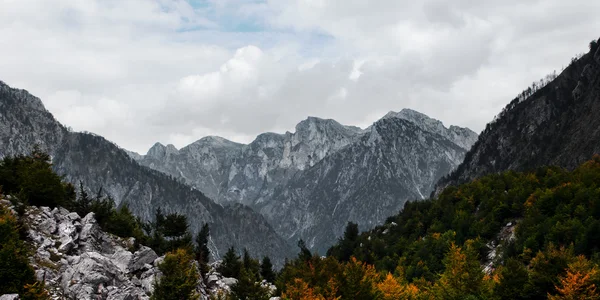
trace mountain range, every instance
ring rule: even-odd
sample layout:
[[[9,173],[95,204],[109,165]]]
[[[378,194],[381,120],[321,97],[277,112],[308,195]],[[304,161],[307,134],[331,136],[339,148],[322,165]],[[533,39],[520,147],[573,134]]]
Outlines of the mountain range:
[[[451,171],[461,162],[465,153],[477,139],[477,134],[468,129],[455,126],[445,127],[441,122],[413,110],[405,109],[399,112],[390,112],[365,130],[355,127],[342,125],[334,120],[310,117],[297,124],[295,132],[259,134],[253,142],[246,145],[213,136],[203,138],[178,150],[172,145],[155,144],[144,156],[130,151],[130,156],[143,165],[171,176],[204,192],[218,203],[242,203],[262,214],[279,234],[293,244],[300,239],[305,240],[310,248],[322,253],[340,236],[348,221],[358,223],[361,229],[371,228],[402,208],[406,201],[425,198],[432,190],[437,180]]]

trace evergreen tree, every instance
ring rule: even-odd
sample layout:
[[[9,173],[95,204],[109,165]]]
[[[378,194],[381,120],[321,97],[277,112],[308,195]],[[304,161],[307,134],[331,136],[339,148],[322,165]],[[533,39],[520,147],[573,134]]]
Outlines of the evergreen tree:
[[[79,184],[79,196],[74,206],[75,210],[80,216],[84,216],[91,211],[90,207],[92,199],[89,196],[86,190],[85,189],[82,181],[80,181]]]
[[[219,273],[223,275],[224,277],[228,277],[239,278],[242,265],[242,261],[241,263],[240,258],[236,253],[234,247],[230,247],[224,256],[221,264],[218,269]]]
[[[196,260],[198,261],[200,269],[202,274],[205,274],[209,272],[208,266],[210,254],[208,247],[208,243],[210,232],[208,223],[204,223],[201,229],[196,236],[196,241],[195,239],[196,245],[195,252]]]
[[[176,251],[167,253],[163,262],[158,267],[163,275],[160,280],[154,283],[154,292],[151,298],[153,300],[178,300],[199,299],[199,296],[196,292],[196,287],[199,279],[199,275],[196,268],[193,263],[193,257],[186,251],[182,249],[177,249]]]
[[[153,228],[154,230],[162,233],[163,231],[165,220],[165,216],[160,207],[158,207],[155,212],[155,219]]]
[[[358,224],[352,222],[348,222],[342,239],[339,241],[340,251],[339,257],[341,261],[349,261],[357,245],[357,240],[359,232]]]
[[[165,216],[162,230],[165,237],[172,238],[180,237],[186,234],[188,231],[189,226],[187,221],[187,217],[184,215],[176,213],[172,213]]]
[[[242,267],[258,281],[260,278],[260,263],[255,259],[251,257],[249,251],[245,248],[244,247],[242,263]]]
[[[499,272],[500,282],[494,288],[494,293],[502,299],[525,299],[529,298],[525,294],[525,285],[527,284],[529,275],[525,266],[519,261],[513,258],[509,258]]]
[[[260,267],[261,270],[260,273],[263,279],[267,280],[268,282],[273,283],[275,282],[275,278],[276,276],[274,271],[273,270],[273,266],[269,257],[265,256],[262,261]]]
[[[232,295],[234,299],[245,300],[267,300],[270,298],[269,291],[261,286],[260,282],[257,282],[255,276],[252,272],[247,270],[246,268],[242,268],[237,283],[231,287]]]
[[[310,260],[312,256],[311,252],[310,251],[307,247],[304,241],[305,240],[300,239],[297,244],[300,249],[300,251],[298,255],[298,257],[301,261],[305,261],[306,262]]]
[[[0,290],[0,294],[24,293],[24,285],[35,283],[34,271],[29,264],[28,255],[25,245],[19,238],[18,227],[18,223],[16,219],[9,210],[0,204]]]
[[[28,204],[38,206],[48,206],[52,208],[59,206],[70,207],[75,199],[69,198],[74,196],[69,192],[70,188],[68,183],[63,183],[61,177],[53,172],[50,160],[50,156],[36,147],[30,156],[5,157],[0,162],[0,186],[2,186],[4,193],[18,196],[19,200]]]

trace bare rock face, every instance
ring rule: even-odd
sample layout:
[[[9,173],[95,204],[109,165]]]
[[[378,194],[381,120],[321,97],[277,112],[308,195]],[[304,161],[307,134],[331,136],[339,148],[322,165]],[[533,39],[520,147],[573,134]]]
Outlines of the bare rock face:
[[[71,213],[61,208],[50,209],[46,207],[29,207],[24,216],[29,229],[28,234],[36,251],[30,261],[36,271],[37,279],[45,282],[47,288],[54,299],[148,299],[152,292],[154,280],[160,278],[160,272],[157,267],[157,263],[160,259],[152,249],[142,246],[135,251],[130,249],[133,245],[132,241],[116,237],[102,231],[96,222],[93,213],[88,214],[83,219],[75,213]]]
[[[526,99],[507,109],[495,120],[488,124],[471,150],[465,155],[465,159],[451,175],[439,181],[435,193],[439,194],[446,186],[460,184],[485,175],[511,170],[521,171],[532,170],[540,166],[553,165],[571,169],[590,159],[596,154],[600,154],[600,117],[600,48],[594,53],[590,52],[572,63],[555,79]]]

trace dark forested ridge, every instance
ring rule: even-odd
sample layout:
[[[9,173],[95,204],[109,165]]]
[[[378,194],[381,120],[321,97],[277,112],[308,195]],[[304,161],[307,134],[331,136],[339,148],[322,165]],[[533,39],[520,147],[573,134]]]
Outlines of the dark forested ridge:
[[[437,194],[447,186],[467,182],[483,175],[506,170],[526,170],[547,165],[554,165],[572,169],[596,154],[600,153],[600,95],[600,48],[597,41],[592,41],[589,46],[589,52],[572,60],[570,65],[558,76],[548,76],[552,80],[533,85],[508,104],[495,120],[487,125],[476,143],[466,155],[463,163],[450,175],[440,180],[436,189]]]
[[[117,205],[126,203],[134,214],[145,220],[152,219],[157,208],[161,207],[168,213],[175,212],[185,214],[191,222],[191,229],[195,232],[199,230],[203,223],[210,223],[212,230],[211,249],[218,258],[229,246],[246,247],[256,255],[268,255],[280,264],[291,252],[290,247],[272,228],[261,215],[242,205],[224,207],[215,203],[200,192],[185,185],[166,175],[139,165],[121,149],[102,137],[93,134],[71,132],[57,121],[44,107],[41,100],[23,90],[13,89],[0,81],[0,157],[29,154],[36,143],[51,155],[54,170],[68,181],[77,185],[81,180],[92,192],[101,189],[114,199]]]

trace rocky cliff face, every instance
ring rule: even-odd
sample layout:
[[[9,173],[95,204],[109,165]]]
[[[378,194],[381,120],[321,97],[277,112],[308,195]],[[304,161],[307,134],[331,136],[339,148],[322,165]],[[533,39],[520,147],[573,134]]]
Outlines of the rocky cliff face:
[[[240,145],[217,137],[207,137],[178,151],[172,147],[157,144],[144,156],[131,154],[140,163],[175,177],[207,193],[222,203],[243,203],[262,213],[279,232],[293,244],[300,238],[307,240],[310,247],[322,251],[334,242],[348,221],[358,222],[364,230],[400,210],[407,199],[422,199],[431,192],[434,182],[461,163],[464,154],[478,137],[470,129],[453,126],[446,128],[441,122],[415,111],[406,109],[399,112],[391,112],[366,130],[342,125],[335,121],[310,117],[297,125],[294,133],[277,134],[273,133],[260,134],[250,145]]]
[[[51,114],[45,110],[40,100],[25,91],[11,88],[0,81],[0,157],[8,155],[27,154],[32,150],[34,144],[38,144],[51,155],[55,171],[69,181],[77,184],[80,180],[93,191],[101,188],[115,199],[116,204],[127,203],[133,213],[147,220],[151,219],[156,208],[161,207],[167,213],[176,212],[185,214],[190,221],[192,231],[197,231],[205,221],[211,225],[211,249],[217,258],[230,246],[241,248],[246,247],[255,256],[268,255],[281,264],[285,257],[292,255],[293,249],[278,235],[261,215],[246,207],[239,205],[224,207],[215,203],[198,190],[189,187],[162,173],[139,165],[126,152],[102,137],[91,134],[70,132],[53,118]],[[163,151],[158,148],[152,153],[158,157],[168,157],[167,153],[173,149],[168,148]]]
[[[527,170],[546,165],[556,165],[571,169],[588,160],[595,154],[600,154],[600,119],[598,115],[600,111],[600,49],[589,52],[571,64],[555,79],[526,99],[521,101],[514,99],[493,122],[489,123],[461,165],[448,177],[439,182],[435,192],[441,192],[446,186],[459,184],[487,174],[510,170]]]
[[[28,227],[28,239],[35,250],[31,258],[31,263],[35,270],[38,281],[44,282],[48,291],[53,299],[148,299],[153,290],[153,282],[160,278],[161,274],[157,267],[163,258],[159,258],[152,249],[142,246],[136,251],[132,251],[134,240],[122,239],[103,232],[98,225],[92,212],[82,218],[76,213],[71,213],[61,208],[50,209],[46,207],[29,207],[23,217]]]

